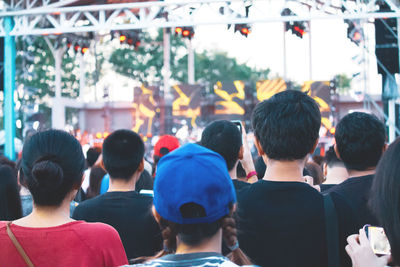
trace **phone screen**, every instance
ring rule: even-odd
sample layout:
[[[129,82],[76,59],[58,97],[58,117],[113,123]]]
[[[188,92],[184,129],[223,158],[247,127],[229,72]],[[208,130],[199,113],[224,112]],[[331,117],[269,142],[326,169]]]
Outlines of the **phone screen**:
[[[389,242],[382,227],[368,226],[366,226],[365,229],[372,248],[374,253],[378,255],[389,255],[391,250]]]

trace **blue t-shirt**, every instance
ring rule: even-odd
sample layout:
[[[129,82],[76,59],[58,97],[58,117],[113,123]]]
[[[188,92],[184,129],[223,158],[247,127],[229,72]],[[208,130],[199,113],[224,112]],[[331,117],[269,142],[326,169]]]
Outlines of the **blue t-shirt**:
[[[108,191],[109,187],[109,181],[110,177],[109,174],[106,174],[103,178],[101,182],[100,191],[99,195],[106,193]]]

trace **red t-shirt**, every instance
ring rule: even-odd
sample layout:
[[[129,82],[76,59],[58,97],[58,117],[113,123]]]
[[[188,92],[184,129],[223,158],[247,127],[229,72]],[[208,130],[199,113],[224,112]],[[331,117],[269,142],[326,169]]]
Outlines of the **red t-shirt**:
[[[23,227],[12,224],[10,227],[15,236],[34,265],[43,267],[48,266],[80,266],[91,267],[100,266],[109,267],[120,266],[128,263],[126,255],[120,238],[116,230],[108,225],[100,223],[88,223],[81,221],[75,221],[54,227],[38,228]],[[27,267],[24,261],[13,244],[6,231],[6,222],[0,221],[0,266]]]

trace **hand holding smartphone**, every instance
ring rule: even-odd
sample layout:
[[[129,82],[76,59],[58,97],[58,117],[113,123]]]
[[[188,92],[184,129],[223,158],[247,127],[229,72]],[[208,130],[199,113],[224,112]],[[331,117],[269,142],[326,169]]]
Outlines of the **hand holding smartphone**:
[[[364,229],[368,238],[373,251],[376,255],[390,255],[391,253],[391,248],[388,240],[382,227],[370,226],[371,225],[366,225],[365,224]]]

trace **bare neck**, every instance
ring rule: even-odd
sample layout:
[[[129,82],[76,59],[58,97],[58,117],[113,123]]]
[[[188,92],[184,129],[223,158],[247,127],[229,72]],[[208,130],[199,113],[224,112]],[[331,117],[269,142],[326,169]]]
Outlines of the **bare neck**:
[[[76,189],[75,194],[69,193],[63,201],[60,206],[38,206],[34,204],[33,207],[32,213],[27,216],[13,222],[14,224],[25,227],[52,227],[62,225],[66,223],[74,221],[74,220],[70,218],[70,203],[76,194]]]
[[[177,245],[176,254],[185,254],[192,253],[207,252],[211,252],[222,253],[221,249],[222,245],[222,229],[219,229],[217,233],[215,235],[208,239],[204,240],[199,244],[195,246],[189,246],[185,244],[180,241],[179,236],[177,239]]]
[[[109,187],[108,192],[119,191],[134,191],[135,189],[136,182],[138,179],[140,175],[140,173],[138,174],[136,173],[128,180],[120,178],[111,178],[110,176],[110,183]]]
[[[304,182],[303,173],[304,165],[306,160],[284,161],[279,161],[268,159],[268,163],[266,171],[263,180],[275,181],[290,182]]]

